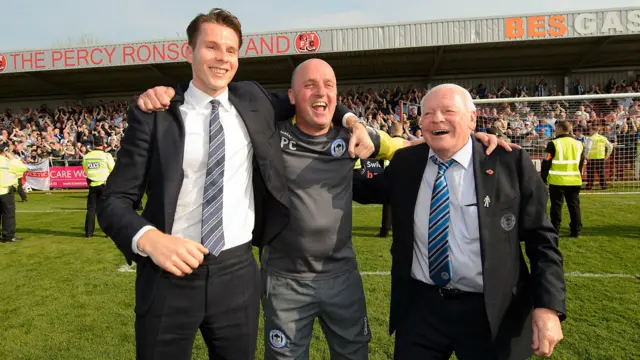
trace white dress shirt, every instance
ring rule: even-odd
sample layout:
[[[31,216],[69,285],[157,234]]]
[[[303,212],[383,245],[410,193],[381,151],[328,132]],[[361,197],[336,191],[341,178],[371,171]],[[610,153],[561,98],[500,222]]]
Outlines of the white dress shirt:
[[[445,172],[445,176],[449,192],[450,215],[449,232],[449,254],[452,279],[447,287],[473,292],[483,292],[483,286],[477,206],[472,151],[472,141],[471,136],[466,145],[452,157],[456,162]],[[430,149],[428,161],[419,190],[414,217],[414,230],[415,238],[412,267],[412,276],[417,280],[433,285],[434,284],[429,275],[428,248],[429,215],[432,190],[439,167],[430,158],[434,153]]]
[[[253,147],[246,128],[239,114],[228,100],[228,89],[215,98],[220,101],[219,116],[225,134],[225,163],[223,183],[223,204],[224,250],[244,244],[251,241],[255,220],[254,199],[252,180],[252,168]],[[191,84],[185,94],[185,100],[180,109],[185,129],[184,158],[183,162],[184,178],[178,198],[171,235],[201,242],[201,234],[203,195],[209,144],[209,120],[212,114],[210,101],[214,99]],[[145,226],[135,236],[132,243],[133,252],[138,254],[137,241],[144,232],[153,227]]]

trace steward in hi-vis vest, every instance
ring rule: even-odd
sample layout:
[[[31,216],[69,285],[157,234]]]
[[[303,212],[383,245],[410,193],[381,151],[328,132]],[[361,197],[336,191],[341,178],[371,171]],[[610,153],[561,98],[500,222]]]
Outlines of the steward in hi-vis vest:
[[[14,158],[10,152],[7,144],[0,144],[0,214],[2,226],[2,236],[0,242],[5,243],[16,242],[22,239],[15,236],[16,228],[14,186],[17,180],[16,174],[21,172],[26,167],[21,161]]]
[[[549,190],[551,206],[550,213],[550,220],[558,232],[560,227],[563,202],[563,198],[566,199],[570,218],[571,237],[578,237],[582,228],[579,195],[582,185],[582,171],[585,157],[583,144],[573,137],[573,129],[571,123],[567,121],[561,121],[556,123],[557,138],[548,143],[546,150],[546,156],[543,161],[541,175],[544,182],[549,184]]]
[[[587,184],[585,188],[587,190],[591,190],[593,185],[594,179],[597,174],[599,181],[601,190],[606,190],[607,186],[604,172],[606,159],[610,156],[613,150],[613,145],[609,142],[607,138],[599,134],[600,127],[592,125],[589,130],[589,135],[586,140],[586,155],[588,160],[587,169]]]
[[[87,211],[85,221],[85,237],[89,238],[93,236],[95,225],[95,215],[97,203],[101,197],[107,180],[116,163],[111,155],[103,150],[103,138],[96,136],[94,142],[95,149],[84,155],[83,162],[83,167],[87,178],[87,182],[89,189],[87,200]]]

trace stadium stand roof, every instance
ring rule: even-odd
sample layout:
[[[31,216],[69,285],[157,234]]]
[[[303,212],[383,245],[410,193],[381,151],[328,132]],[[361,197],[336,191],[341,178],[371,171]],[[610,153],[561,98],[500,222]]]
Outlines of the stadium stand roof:
[[[308,58],[317,57],[327,60],[334,68],[339,81],[377,78],[381,79],[410,78],[429,80],[437,77],[467,74],[518,72],[552,72],[569,73],[580,69],[638,67],[637,55],[640,50],[640,8],[554,14],[513,16],[500,18],[470,19],[344,28],[295,31],[245,35],[238,74],[234,80],[256,80],[268,87],[286,86],[294,66]],[[171,85],[191,78],[190,69],[181,52],[186,40],[109,45],[74,49],[33,50],[0,53],[0,101],[19,99],[118,93],[134,93],[156,85]]]

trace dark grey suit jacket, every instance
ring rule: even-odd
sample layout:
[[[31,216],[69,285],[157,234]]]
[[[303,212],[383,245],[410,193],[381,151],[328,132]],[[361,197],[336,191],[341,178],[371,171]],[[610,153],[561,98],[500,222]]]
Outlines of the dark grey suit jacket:
[[[498,147],[488,156],[484,154],[486,149],[479,141],[473,140],[473,161],[477,198],[485,303],[492,336],[497,345],[503,359],[517,358],[521,359],[530,356],[532,336],[531,313],[533,308],[549,308],[559,312],[561,320],[565,319],[566,308],[565,304],[566,292],[563,271],[563,259],[558,247],[558,235],[546,215],[547,189],[537,173],[528,154],[524,150],[514,149],[510,152]],[[412,308],[412,302],[421,300],[414,297],[410,281],[415,238],[414,233],[414,212],[420,184],[428,161],[429,147],[425,143],[399,150],[383,174],[370,179],[354,177],[354,201],[365,204],[372,203],[390,203],[392,211],[393,242],[391,247],[392,261],[391,277],[392,283],[390,321],[390,333],[394,332],[410,314],[406,311]],[[521,247],[522,241],[531,266],[531,272],[526,265]],[[485,195],[491,199],[490,207],[484,207]],[[512,228],[503,222],[516,219]]]

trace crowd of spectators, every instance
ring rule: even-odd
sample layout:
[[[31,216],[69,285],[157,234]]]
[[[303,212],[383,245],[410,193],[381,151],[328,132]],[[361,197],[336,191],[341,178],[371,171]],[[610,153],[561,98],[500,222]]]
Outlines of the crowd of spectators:
[[[606,99],[537,101],[531,102],[513,100],[477,105],[477,131],[492,133],[497,135],[505,140],[536,151],[542,151],[555,132],[556,121],[568,120],[572,122],[576,137],[581,138],[588,134],[588,129],[592,126],[599,126],[603,135],[620,148],[627,148],[635,153],[640,137],[638,130],[640,126],[640,99],[632,98]],[[365,91],[360,87],[339,93],[338,100],[367,121],[371,127],[388,131],[398,123],[402,125],[402,136],[408,139],[414,139],[422,136],[419,124],[420,100],[427,90],[409,86],[406,90],[399,86],[392,89],[385,89],[378,91],[370,88]],[[562,96],[563,94],[552,87],[541,76],[533,86],[535,90],[531,92],[525,84],[519,82],[511,87],[503,80],[497,88],[493,87],[489,88],[483,84],[467,89],[474,99],[491,99],[551,96]],[[600,90],[601,86],[596,84],[584,86],[579,78],[575,80],[570,95],[640,93],[640,74],[634,82],[627,84],[625,80],[619,82],[612,78],[604,87],[604,92]]]
[[[15,113],[8,109],[0,113],[0,142],[7,142],[11,150],[28,163],[35,163],[47,158],[55,162],[77,160],[93,148],[94,138],[98,136],[103,138],[107,151],[116,157],[127,123],[126,114],[127,102],[100,102],[83,105],[66,103],[53,109],[44,104],[37,108],[27,108]],[[557,121],[568,120],[573,122],[576,136],[587,135],[590,125],[600,126],[603,134],[613,143],[634,149],[640,140],[638,133],[640,126],[640,108],[638,99],[624,98],[582,101],[504,102],[478,105],[477,131],[493,133],[506,140],[525,147],[544,147],[554,135],[554,126]],[[422,137],[419,122],[420,113],[419,102],[428,89],[411,86],[405,88],[398,86],[392,89],[355,88],[338,93],[338,100],[367,121],[370,126],[387,131],[398,128],[404,138],[413,139]],[[530,89],[523,83],[512,84],[502,81],[497,88],[481,85],[467,89],[474,99],[493,99],[563,95],[541,77]],[[640,92],[640,75],[630,84],[612,79],[603,87],[597,84],[583,85],[579,79],[575,80],[570,94],[574,95]]]
[[[44,159],[49,159],[53,162],[58,162],[82,159],[83,155],[93,148],[94,138],[98,136],[104,138],[105,150],[115,156],[120,146],[120,141],[126,128],[126,118],[127,102],[118,102],[104,103],[100,101],[95,105],[90,102],[84,106],[66,103],[55,108],[51,108],[44,104],[37,108],[25,108],[14,114],[9,108],[0,114],[0,127],[1,131],[0,142],[9,144],[10,150],[19,156],[27,163],[37,163]]]

